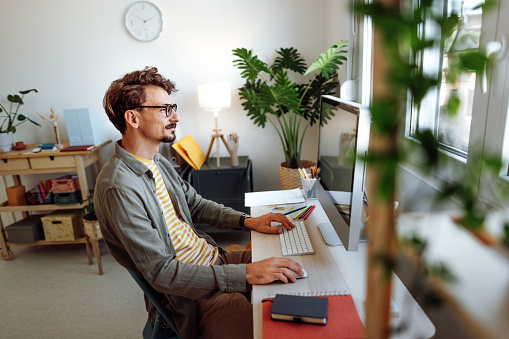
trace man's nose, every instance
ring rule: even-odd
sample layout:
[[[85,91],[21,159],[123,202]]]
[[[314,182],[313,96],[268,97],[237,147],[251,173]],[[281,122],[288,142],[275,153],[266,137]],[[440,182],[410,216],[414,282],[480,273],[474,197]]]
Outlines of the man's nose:
[[[172,109],[171,112],[170,117],[169,115],[170,121],[177,122],[179,121],[179,117],[175,110]]]

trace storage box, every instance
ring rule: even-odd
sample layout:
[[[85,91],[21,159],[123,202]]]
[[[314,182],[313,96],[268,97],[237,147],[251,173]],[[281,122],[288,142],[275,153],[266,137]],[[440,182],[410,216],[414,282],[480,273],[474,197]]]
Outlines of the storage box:
[[[74,192],[62,193],[53,193],[53,197],[55,205],[60,205],[77,204],[83,201],[82,200],[81,190],[78,190]]]
[[[41,218],[44,215],[32,215],[10,225],[5,228],[7,235],[9,243],[32,243],[44,239],[44,236]]]
[[[25,186],[23,185],[15,185],[13,186],[5,188],[6,192],[9,206],[18,206],[25,205],[27,204],[25,196],[26,190]]]
[[[83,210],[68,210],[64,211],[56,211],[41,218],[46,241],[73,241],[83,236],[83,223],[82,219],[83,215]]]
[[[78,177],[74,177],[70,175],[68,175],[55,179],[51,181],[53,193],[65,193],[74,192],[78,190],[80,190],[79,179]]]
[[[101,116],[93,108],[77,108],[73,109],[63,109],[67,129],[70,146],[92,145],[97,146],[108,140],[105,126],[107,125]]]

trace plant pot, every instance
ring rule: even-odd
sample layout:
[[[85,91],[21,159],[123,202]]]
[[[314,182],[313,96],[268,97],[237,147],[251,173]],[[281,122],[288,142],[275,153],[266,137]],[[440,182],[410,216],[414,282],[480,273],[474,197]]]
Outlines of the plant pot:
[[[7,132],[9,133],[0,133],[0,149],[3,149],[4,152],[8,152],[12,150],[13,149],[14,141],[13,133],[11,132]]]
[[[279,170],[281,186],[283,190],[298,188],[302,188],[301,177],[300,173],[299,173],[298,169],[289,168],[287,163],[285,162],[280,164]],[[311,167],[316,166],[316,162],[306,160],[302,160],[299,165],[299,168],[305,168],[308,173],[311,173]]]
[[[84,231],[87,236],[92,239],[103,239],[102,234],[100,229],[99,222],[98,220],[88,220],[84,218],[83,220],[84,226]]]

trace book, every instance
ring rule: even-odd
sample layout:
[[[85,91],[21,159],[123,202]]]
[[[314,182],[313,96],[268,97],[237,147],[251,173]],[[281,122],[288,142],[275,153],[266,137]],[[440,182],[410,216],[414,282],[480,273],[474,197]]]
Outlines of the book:
[[[201,149],[196,141],[189,135],[172,144],[172,146],[185,161],[196,170],[199,170],[205,161],[205,155]]]
[[[327,324],[320,326],[314,324],[287,322],[289,321],[277,321],[271,319],[271,310],[274,298],[266,298],[262,300],[262,305],[263,339],[273,339],[290,338],[294,339],[305,338],[356,339],[364,338],[364,327],[358,313],[351,294],[339,295],[334,292],[319,297],[328,300],[328,307]]]
[[[66,152],[83,151],[87,151],[95,147],[94,145],[79,145],[77,146],[71,146],[61,149],[60,152]]]
[[[271,309],[271,319],[276,320],[299,322],[325,325],[327,322],[328,298],[305,296],[277,294],[274,299]]]
[[[40,184],[36,184],[35,186],[35,190],[37,198],[38,203],[40,204],[44,204],[44,200],[42,194],[41,189],[39,185]]]
[[[43,201],[45,201],[46,197],[46,193],[45,186],[43,182],[44,181],[39,181],[38,184],[40,192],[42,196]]]

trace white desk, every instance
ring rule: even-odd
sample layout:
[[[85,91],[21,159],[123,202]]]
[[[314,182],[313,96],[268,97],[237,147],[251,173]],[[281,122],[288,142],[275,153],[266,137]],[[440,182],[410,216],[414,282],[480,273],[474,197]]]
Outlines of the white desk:
[[[451,215],[458,215],[458,212],[442,212],[428,215],[416,213],[403,215],[399,218],[398,231],[403,236],[417,235],[427,243],[427,249],[423,256],[429,262],[442,262],[457,279],[453,282],[446,282],[436,287],[441,289],[446,301],[450,304],[467,331],[477,338],[507,338],[509,330],[509,257],[498,249],[486,246],[481,243],[470,233],[452,222]],[[503,226],[509,218],[509,211],[502,211],[488,214],[484,225],[495,235],[502,236]]]
[[[341,290],[350,290],[361,320],[365,324],[365,315],[363,306],[366,290],[366,244],[359,244],[359,251],[351,252],[345,251],[344,247],[330,247],[325,244],[319,232],[317,225],[328,220],[321,206],[317,200],[310,200],[300,205],[316,205],[315,209],[305,222],[315,253],[315,255],[295,256],[290,257],[305,268],[308,273],[308,278],[300,279],[294,284],[273,283],[268,285],[261,285],[253,286],[252,301],[254,308],[254,339],[261,339],[263,335],[262,328],[262,310],[261,299],[279,293],[312,292],[323,292]],[[407,326],[406,330],[392,336],[392,338],[428,338],[434,335],[435,329],[431,322],[414,299],[409,293],[398,277],[394,275],[392,298],[399,310],[399,317],[393,319],[393,327],[403,324]],[[282,256],[278,236],[251,231],[252,245],[252,256],[254,262],[271,257]],[[251,216],[259,216],[269,212],[276,212],[270,207],[252,207]]]

